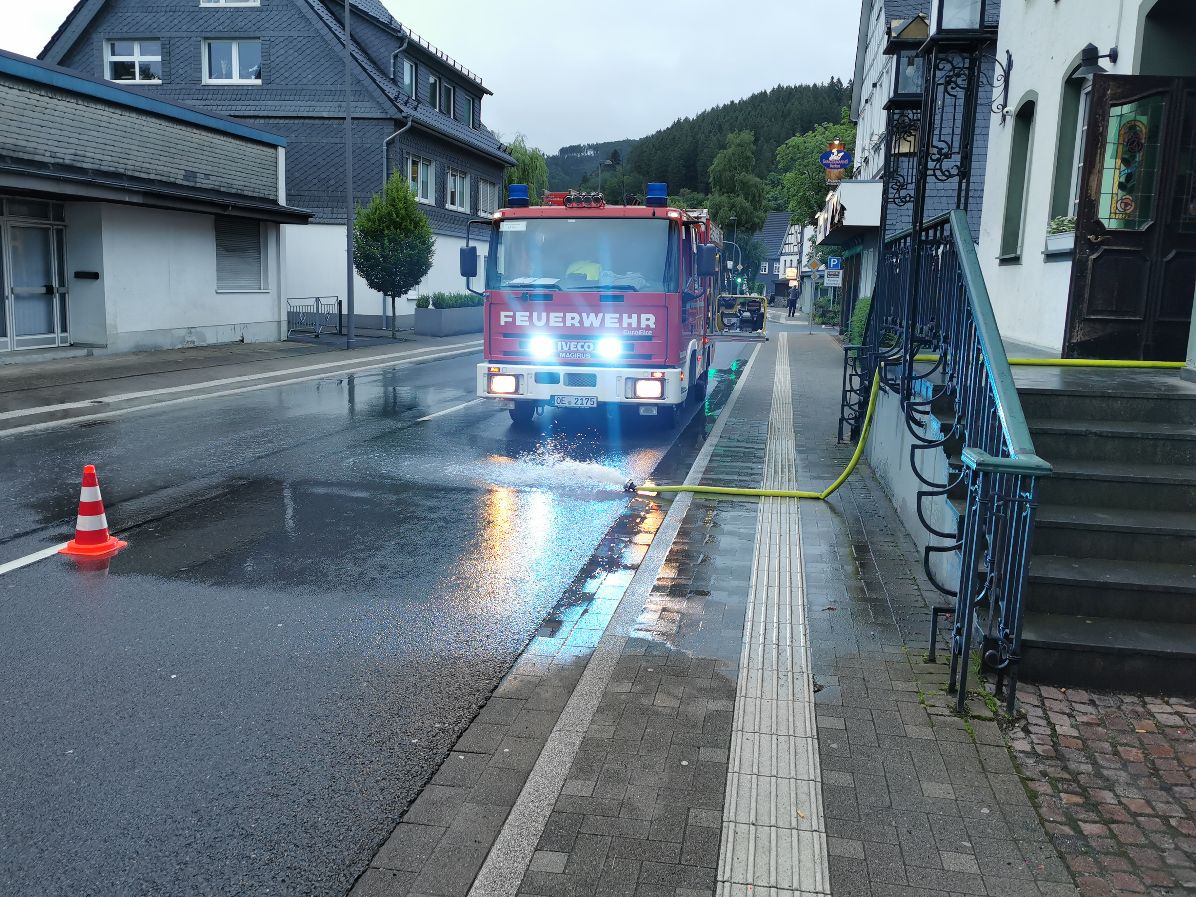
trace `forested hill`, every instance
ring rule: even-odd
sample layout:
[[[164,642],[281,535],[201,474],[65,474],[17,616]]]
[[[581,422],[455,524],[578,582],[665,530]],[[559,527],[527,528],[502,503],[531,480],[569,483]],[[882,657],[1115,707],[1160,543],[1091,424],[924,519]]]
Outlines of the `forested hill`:
[[[776,147],[795,135],[809,130],[820,123],[839,120],[842,108],[850,103],[851,87],[834,77],[826,83],[778,86],[682,119],[641,139],[568,146],[548,158],[550,188],[559,190],[577,186],[596,172],[599,164],[617,149],[628,174],[638,175],[644,180],[667,182],[672,195],[686,189],[700,193],[709,191],[708,170],[716,154],[725,146],[728,134],[746,129],[755,135],[756,173],[763,178],[774,168]]]
[[[619,154],[614,158],[618,161],[626,160],[629,151],[636,141],[631,139],[625,139],[598,143],[580,144],[561,147],[557,153],[547,157],[549,176],[549,188],[553,190],[563,190],[577,187],[588,177],[593,175],[603,160],[610,160],[613,152]]]
[[[809,84],[775,87],[680,120],[638,141],[631,152],[628,167],[654,180],[667,181],[671,194],[686,188],[703,194],[709,189],[708,170],[716,154],[723,148],[730,133],[746,130],[754,133],[756,154],[756,174],[763,178],[773,169],[777,147],[793,136],[807,131],[819,123],[839,120],[842,108],[850,103],[851,87],[836,78],[822,84]]]

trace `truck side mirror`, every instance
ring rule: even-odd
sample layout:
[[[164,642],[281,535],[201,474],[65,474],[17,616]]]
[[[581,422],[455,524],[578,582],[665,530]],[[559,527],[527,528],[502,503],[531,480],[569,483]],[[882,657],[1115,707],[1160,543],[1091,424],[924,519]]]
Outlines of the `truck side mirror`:
[[[713,244],[702,244],[697,247],[697,273],[699,277],[713,277],[718,275],[718,248]]]
[[[460,270],[461,276],[468,280],[478,276],[478,254],[476,246],[466,246],[460,248]]]

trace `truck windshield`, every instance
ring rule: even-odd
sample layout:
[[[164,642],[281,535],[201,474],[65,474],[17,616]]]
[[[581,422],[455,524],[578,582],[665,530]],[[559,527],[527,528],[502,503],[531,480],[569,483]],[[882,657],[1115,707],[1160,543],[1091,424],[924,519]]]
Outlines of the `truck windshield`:
[[[492,289],[535,288],[543,289],[661,292],[676,292],[679,246],[678,228],[675,222],[663,219],[607,218],[503,220],[493,236],[487,267],[487,288]]]

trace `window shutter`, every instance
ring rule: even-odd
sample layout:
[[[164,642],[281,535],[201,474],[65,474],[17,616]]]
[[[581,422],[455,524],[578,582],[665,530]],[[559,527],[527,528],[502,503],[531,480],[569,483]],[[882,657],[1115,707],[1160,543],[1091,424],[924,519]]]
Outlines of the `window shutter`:
[[[260,290],[264,288],[263,275],[261,225],[255,220],[217,216],[215,220],[215,234],[217,273],[217,289],[234,291],[241,290]]]

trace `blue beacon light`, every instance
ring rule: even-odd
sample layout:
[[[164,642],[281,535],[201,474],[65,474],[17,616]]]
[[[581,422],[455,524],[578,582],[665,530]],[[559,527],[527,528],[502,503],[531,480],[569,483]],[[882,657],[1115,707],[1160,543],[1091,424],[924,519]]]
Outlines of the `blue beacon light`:
[[[647,184],[647,191],[645,201],[645,205],[651,207],[663,207],[667,206],[668,200],[667,183],[655,182]]]
[[[508,196],[508,207],[527,207],[530,205],[529,194],[529,188],[527,184],[513,184],[509,185]]]

